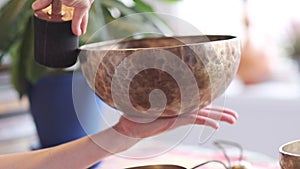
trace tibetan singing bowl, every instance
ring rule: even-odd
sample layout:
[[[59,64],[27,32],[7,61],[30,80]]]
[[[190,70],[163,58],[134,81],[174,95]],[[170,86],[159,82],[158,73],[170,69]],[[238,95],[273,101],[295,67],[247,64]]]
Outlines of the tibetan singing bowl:
[[[102,100],[109,105],[121,111],[125,114],[154,116],[165,117],[174,116],[201,108],[209,104],[224,92],[236,74],[240,59],[241,52],[240,43],[236,37],[230,36],[203,36],[154,37],[135,40],[131,39],[119,40],[88,44],[80,47],[80,51],[79,56],[83,73],[89,85]]]
[[[279,162],[282,169],[299,169],[300,167],[300,140],[294,140],[296,141],[289,142],[283,145],[279,148],[279,154],[280,154],[279,158]]]

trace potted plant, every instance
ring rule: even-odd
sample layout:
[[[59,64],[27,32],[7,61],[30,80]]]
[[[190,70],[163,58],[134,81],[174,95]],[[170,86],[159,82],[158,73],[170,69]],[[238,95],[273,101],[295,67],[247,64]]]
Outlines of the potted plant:
[[[12,84],[21,97],[28,96],[30,103],[30,110],[33,116],[42,148],[57,145],[86,135],[86,131],[83,130],[77,118],[73,103],[72,94],[72,81],[73,71],[69,71],[65,69],[52,69],[39,65],[34,61],[33,36],[33,13],[31,6],[34,0],[9,0],[4,4],[0,10],[0,21],[1,25],[0,38],[0,62],[4,55],[11,57],[11,64],[10,69]],[[123,0],[95,0],[89,12],[89,23],[86,34],[80,37],[80,45],[85,44],[98,29],[107,24],[124,16],[144,12],[154,12],[152,6],[148,4],[143,0],[132,0],[130,4],[126,4]],[[90,124],[91,132],[99,129],[97,122],[99,111],[94,109],[99,105],[91,105],[94,94],[88,87],[80,72],[74,76],[80,90],[80,99],[82,99],[81,109],[86,117],[86,123]],[[163,32],[163,29],[168,29],[167,25],[155,12],[148,15],[144,15],[139,21],[129,17],[125,22],[119,23],[113,27],[115,32],[122,31],[126,31],[133,34],[139,30],[144,29],[146,25],[154,30]],[[107,36],[98,36],[92,41],[100,41],[107,40]],[[177,0],[164,0],[168,2],[172,2]],[[110,38],[114,38],[113,34]]]

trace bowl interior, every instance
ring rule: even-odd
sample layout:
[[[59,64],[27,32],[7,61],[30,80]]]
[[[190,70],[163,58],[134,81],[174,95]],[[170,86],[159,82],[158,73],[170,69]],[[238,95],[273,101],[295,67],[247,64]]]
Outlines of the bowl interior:
[[[224,35],[211,35],[206,36],[185,36],[163,37],[153,37],[138,39],[125,39],[115,40],[103,42],[89,44],[81,46],[81,49],[88,50],[127,50],[131,49],[152,48],[163,48],[167,47],[186,46],[190,46],[188,45],[203,43],[216,41],[227,40],[235,38],[234,36]]]
[[[300,157],[300,140],[295,141],[291,142],[290,142],[284,145],[280,148],[280,152],[284,154],[288,154],[294,156]]]

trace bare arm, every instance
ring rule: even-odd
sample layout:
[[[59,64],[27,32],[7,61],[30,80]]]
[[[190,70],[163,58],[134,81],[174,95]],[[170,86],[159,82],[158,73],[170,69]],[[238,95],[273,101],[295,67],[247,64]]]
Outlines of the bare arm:
[[[154,121],[147,123],[140,123],[129,120],[125,117],[121,117],[118,123],[112,127],[93,135],[79,139],[75,141],[51,148],[36,151],[0,156],[0,168],[13,169],[82,169],[92,165],[102,159],[113,154],[121,152],[128,149],[144,138],[156,135],[184,125],[190,124],[207,125],[218,129],[218,120],[233,124],[237,118],[237,114],[233,111],[226,109],[207,108],[193,113],[180,115],[180,116],[172,118],[159,118]]]
[[[129,148],[133,145],[139,141],[139,139],[126,139],[117,133],[112,127],[108,129],[90,137],[85,137],[72,142],[67,143],[62,145],[51,148],[35,151],[30,152],[7,155],[0,156],[0,168],[13,169],[83,169],[87,168],[102,159],[114,153],[117,153]],[[110,152],[106,151],[106,146],[111,146],[115,149],[110,148]],[[103,144],[100,146],[97,144]],[[104,148],[100,147],[103,146]]]

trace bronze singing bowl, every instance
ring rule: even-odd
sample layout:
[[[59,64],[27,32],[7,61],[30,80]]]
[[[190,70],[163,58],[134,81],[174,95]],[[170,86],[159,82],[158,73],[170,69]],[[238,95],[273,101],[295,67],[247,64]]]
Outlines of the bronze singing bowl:
[[[285,144],[280,147],[279,150],[280,157],[279,162],[282,169],[299,169],[300,167],[300,140],[296,140]]]
[[[235,36],[204,35],[200,36],[157,37],[150,38],[119,40],[88,44],[81,47],[79,56],[83,73],[89,85],[104,102],[126,114],[158,116],[163,117],[173,116],[201,108],[209,104],[224,92],[236,74],[240,59],[241,51],[240,42]]]

